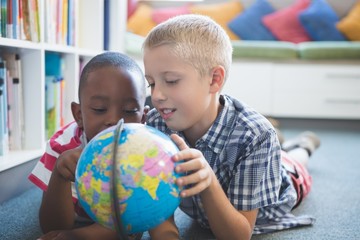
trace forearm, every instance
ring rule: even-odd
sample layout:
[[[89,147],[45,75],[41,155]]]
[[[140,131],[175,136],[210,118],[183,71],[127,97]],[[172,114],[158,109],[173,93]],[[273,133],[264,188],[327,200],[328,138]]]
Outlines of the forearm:
[[[217,239],[250,239],[252,234],[252,227],[247,218],[236,209],[232,206],[216,178],[214,174],[214,179],[208,188],[200,194],[204,208],[208,218],[211,229]]]
[[[40,224],[42,229],[44,233],[55,230],[61,230],[70,229],[73,227],[75,218],[74,205],[73,205],[71,189],[71,182],[63,178],[57,171],[55,167],[52,173],[48,188],[46,192],[44,192],[39,214]]]

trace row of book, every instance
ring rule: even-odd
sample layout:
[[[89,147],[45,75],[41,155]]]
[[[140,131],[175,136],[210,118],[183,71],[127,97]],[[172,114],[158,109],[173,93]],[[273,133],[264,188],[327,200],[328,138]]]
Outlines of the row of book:
[[[10,150],[19,150],[23,149],[24,143],[24,126],[23,93],[21,69],[21,60],[19,54],[2,54],[0,60],[0,156],[5,154]]]
[[[34,42],[40,42],[40,30],[39,7],[39,0],[0,0],[1,5],[0,24],[0,36],[8,38],[33,41]]]
[[[44,42],[51,44],[55,44],[73,46],[79,46],[79,38],[78,40],[80,26],[78,27],[82,15],[81,11],[86,11],[86,9],[79,9],[86,7],[86,0],[81,0],[83,5],[80,5],[80,0],[48,0],[44,1],[36,0],[0,0],[0,37],[15,39],[26,40],[36,42],[40,42],[40,32],[44,31]],[[109,50],[110,26],[110,0],[98,0],[100,1],[104,1],[104,10],[103,15],[104,21],[103,30],[104,50]],[[44,25],[40,26],[40,5],[43,2],[44,12],[43,10]],[[84,24],[88,24],[86,19]],[[94,35],[94,38],[99,37]]]
[[[74,46],[76,45],[76,33],[75,29],[76,17],[79,13],[79,4],[77,4],[77,0],[45,0],[45,40],[47,43]]]
[[[25,132],[24,99],[23,79],[21,68],[21,55],[7,53],[0,56],[0,156],[6,155],[10,151],[25,150],[24,142],[25,144],[24,133]],[[64,125],[64,109],[65,87],[65,81],[63,77],[64,66],[61,54],[57,53],[47,52],[45,56],[45,118],[46,128],[45,130],[46,138],[50,138],[58,129]]]
[[[0,0],[1,7],[0,22],[0,36],[2,37],[39,42],[41,29],[40,24],[39,7],[39,0]],[[45,42],[53,44],[58,44],[75,46],[75,17],[78,11],[78,4],[76,4],[76,0],[45,0],[44,5],[45,9],[44,13],[45,23]]]
[[[65,110],[64,101],[66,92],[65,91],[65,81],[63,76],[64,68],[65,68],[63,60],[60,53],[47,52],[45,56],[45,63],[46,61],[45,70],[45,118],[46,134],[46,138],[49,139],[58,129],[64,125],[64,120]]]

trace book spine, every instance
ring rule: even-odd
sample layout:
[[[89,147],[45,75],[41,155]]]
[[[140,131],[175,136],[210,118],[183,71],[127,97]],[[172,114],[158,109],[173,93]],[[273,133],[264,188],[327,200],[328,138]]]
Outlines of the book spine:
[[[14,0],[7,0],[7,22],[6,27],[7,35],[6,33],[7,38],[13,38],[13,18],[12,13],[13,15],[13,9],[12,11],[13,6],[12,1]]]
[[[29,9],[29,5],[28,0],[21,0],[22,4],[21,4],[22,9],[23,25],[23,29],[24,39],[30,41],[31,41],[31,35],[30,22]]]
[[[13,21],[12,19],[13,33],[13,38],[15,39],[19,39],[19,4],[18,0],[12,0],[12,15]]]
[[[37,9],[36,11],[37,4],[36,6],[36,0],[28,0],[29,17],[31,38],[31,41],[36,42],[37,42],[41,39],[38,38],[37,20],[36,13]]]
[[[8,123],[8,113],[7,92],[7,88],[6,71],[5,62],[0,61],[0,115],[0,156],[1,156],[7,155],[9,148]]]
[[[25,127],[24,122],[25,124],[24,111],[24,93],[23,89],[24,83],[23,85],[22,70],[22,65],[21,61],[20,56],[19,54],[15,54],[15,61],[17,72],[17,76],[19,80],[18,93],[18,101],[17,99],[18,105],[18,111],[17,113],[19,121],[17,126],[19,130],[18,129],[19,135],[19,139],[20,149],[24,149],[25,147]]]
[[[23,97],[21,67],[20,55],[16,54],[5,54],[4,58],[6,62],[7,69],[8,97],[8,110],[9,116],[8,120],[9,128],[9,142],[10,150],[19,150],[23,149],[24,137],[24,124]]]
[[[68,18],[67,35],[67,45],[72,46],[74,46],[74,0],[68,0]]]
[[[18,12],[19,20],[18,18],[19,24],[19,39],[24,40],[26,40],[26,37],[24,31],[24,26],[23,5],[23,1],[21,0],[17,0],[18,2],[19,7]]]
[[[62,27],[63,21],[63,2],[62,0],[58,0],[57,5],[57,25],[56,35],[57,35],[56,39],[56,43],[61,44],[62,42],[62,31],[63,25]]]
[[[1,2],[1,20],[2,18],[1,25],[1,33],[2,37],[7,37],[7,30],[6,32],[7,26],[7,1],[5,0],[0,0]]]
[[[35,22],[37,38],[37,42],[39,42],[41,37],[40,38],[41,34],[40,19],[39,11],[40,13],[40,8],[38,0],[35,0]]]
[[[62,22],[63,20],[62,27],[62,41],[61,39],[62,44],[67,45],[67,41],[68,27],[68,0],[63,0],[63,8],[62,15],[63,13]]]

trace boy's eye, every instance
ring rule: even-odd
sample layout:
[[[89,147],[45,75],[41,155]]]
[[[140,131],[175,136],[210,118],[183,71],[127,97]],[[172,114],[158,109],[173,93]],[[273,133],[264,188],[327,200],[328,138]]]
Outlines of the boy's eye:
[[[155,83],[149,83],[147,87],[149,88],[153,88],[155,85]]]
[[[128,109],[126,110],[125,108],[124,112],[128,114],[134,114],[138,112],[139,111],[136,107],[135,109]]]
[[[177,80],[169,80],[165,82],[168,84],[173,85],[177,83],[179,81]]]
[[[91,108],[94,112],[98,113],[102,113],[106,112],[107,109],[105,108]]]

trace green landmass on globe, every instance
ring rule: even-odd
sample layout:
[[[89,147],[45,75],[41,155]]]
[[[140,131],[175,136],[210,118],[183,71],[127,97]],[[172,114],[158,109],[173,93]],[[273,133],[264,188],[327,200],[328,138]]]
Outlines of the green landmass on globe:
[[[115,211],[119,209],[119,215],[124,228],[128,234],[146,231],[158,225],[170,217],[179,205],[180,201],[180,190],[174,181],[180,176],[174,171],[175,165],[171,158],[179,150],[169,137],[156,129],[143,124],[131,123],[125,123],[117,142],[115,138],[116,126],[111,127],[98,134],[86,145],[79,159],[76,171],[76,179],[75,184],[80,204],[91,218],[96,222],[106,227],[116,230],[117,226]],[[116,149],[116,169],[113,169],[114,142],[118,143]],[[112,202],[117,202],[116,208]],[[115,179],[111,178],[114,172]]]

